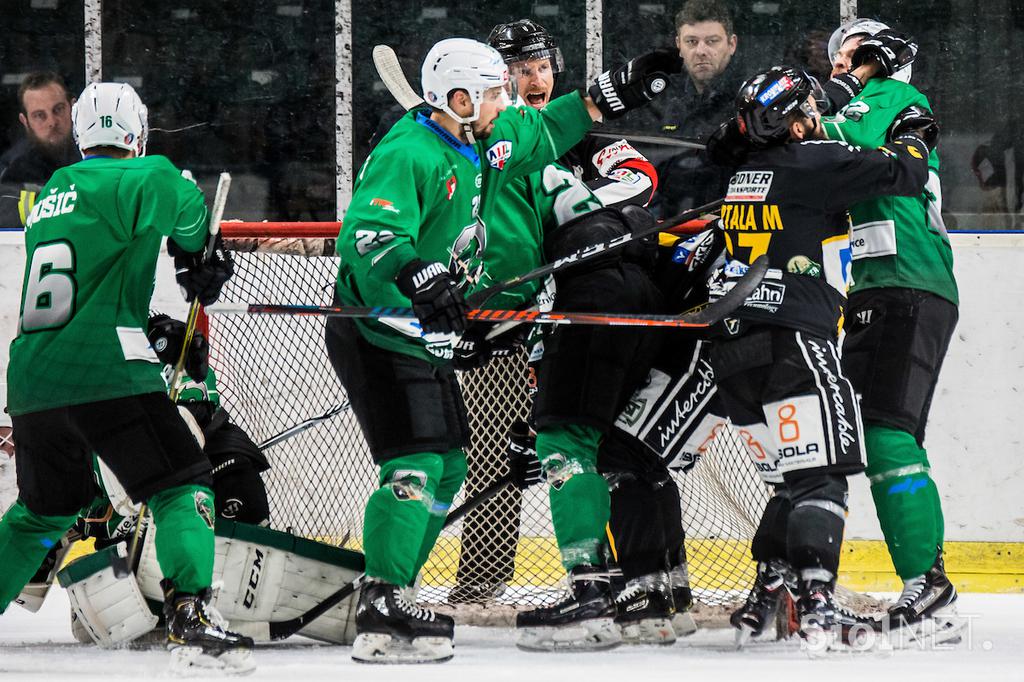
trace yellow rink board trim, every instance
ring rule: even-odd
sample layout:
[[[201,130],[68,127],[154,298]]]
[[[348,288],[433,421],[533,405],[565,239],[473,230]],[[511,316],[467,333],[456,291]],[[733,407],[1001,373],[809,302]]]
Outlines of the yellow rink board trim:
[[[1024,543],[1000,542],[946,542],[945,547],[945,563],[951,579],[960,592],[1024,593]],[[747,590],[754,575],[754,566],[749,557],[749,541],[693,538],[686,541],[693,586],[700,589]],[[884,541],[850,540],[843,543],[839,583],[849,589],[861,592],[898,592],[903,585],[895,574]],[[555,540],[550,537],[521,537],[518,542],[516,568],[509,586],[556,587],[564,577]],[[445,536],[440,538],[424,569],[424,586],[454,586],[461,544],[459,538]],[[92,551],[92,540],[74,545],[65,562]],[[741,566],[740,572],[730,569],[731,576],[722,575],[727,567]],[[351,549],[361,550],[361,544],[357,541],[348,544]]]

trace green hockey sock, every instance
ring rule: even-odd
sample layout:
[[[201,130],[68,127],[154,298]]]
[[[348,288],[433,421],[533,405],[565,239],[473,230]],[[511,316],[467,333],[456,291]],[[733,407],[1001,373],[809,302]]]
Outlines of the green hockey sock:
[[[444,463],[444,469],[434,496],[434,502],[431,508],[426,531],[413,572],[413,581],[426,562],[435,544],[450,510],[453,500],[461,487],[467,473],[467,464],[465,454],[461,449],[456,449],[442,455]]]
[[[4,612],[9,604],[19,593],[40,567],[48,552],[75,523],[78,515],[62,516],[41,516],[29,510],[19,498],[0,520],[0,555],[3,567],[0,571],[0,613]]]
[[[606,480],[596,471],[597,452],[601,434],[595,428],[579,425],[564,425],[538,431],[536,445],[538,454],[549,483],[549,495],[553,525],[563,564],[567,571],[581,564],[601,564],[600,547],[603,543],[610,512],[610,496]]]
[[[419,557],[426,538],[438,487],[445,470],[445,457],[436,453],[416,453],[384,462],[380,469],[380,488],[370,495],[365,511],[363,539],[367,576],[398,585],[409,585],[415,578]]]
[[[936,557],[936,549],[942,545],[943,519],[937,487],[931,478],[926,451],[917,444],[913,435],[904,431],[877,425],[866,425],[865,432],[868,467],[866,471],[869,480],[879,522],[897,574],[904,580],[923,574],[931,567]]]
[[[178,593],[196,594],[211,586],[214,557],[214,494],[209,488],[192,483],[167,489],[155,494],[148,501],[156,531],[156,550],[158,562],[163,575],[172,581]]]

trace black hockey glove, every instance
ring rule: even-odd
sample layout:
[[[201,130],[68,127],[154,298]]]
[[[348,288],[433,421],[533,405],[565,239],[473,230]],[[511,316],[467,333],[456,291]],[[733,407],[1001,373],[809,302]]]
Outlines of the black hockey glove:
[[[483,367],[493,358],[510,356],[522,344],[523,330],[527,329],[530,325],[518,325],[493,339],[486,339],[487,334],[494,328],[493,324],[483,323],[475,324],[471,323],[467,328],[453,348],[454,354],[452,364],[456,370],[464,371],[476,369]]]
[[[200,304],[206,306],[216,302],[224,285],[234,272],[234,265],[232,255],[224,249],[223,240],[219,232],[215,239],[213,251],[209,259],[204,259],[204,250],[196,252],[185,252],[172,238],[167,241],[167,252],[174,258],[177,282],[184,290],[186,300],[190,302],[198,298]]]
[[[682,60],[677,50],[669,48],[661,48],[631,59],[626,64],[602,73],[588,89],[589,96],[602,113],[605,120],[617,119],[630,111],[646,104],[668,88],[668,75],[682,73]]]
[[[180,355],[185,336],[186,324],[162,314],[149,317],[147,328],[147,337],[159,360],[165,364],[175,365]],[[209,344],[203,333],[197,330],[193,334],[192,340],[185,359],[185,370],[192,379],[198,382],[204,382],[208,373]]]
[[[728,168],[735,168],[745,161],[751,147],[751,141],[739,131],[738,122],[733,118],[720,125],[709,137],[706,145],[708,158],[714,164]]]
[[[532,433],[527,423],[521,420],[515,422],[510,426],[509,437],[509,444],[507,452],[509,466],[513,484],[522,491],[543,480],[541,463],[536,452],[536,435]]]
[[[890,29],[885,29],[873,36],[866,37],[857,48],[852,57],[851,62],[854,69],[871,60],[877,61],[881,67],[881,75],[891,77],[895,72],[914,61],[918,48],[917,43],[909,36],[898,33]]]
[[[895,140],[903,136],[913,136],[919,138],[930,151],[937,145],[940,128],[932,112],[918,105],[911,105],[902,110],[894,119],[888,131],[888,140]]]
[[[466,327],[466,315],[469,309],[462,294],[448,270],[440,262],[428,262],[417,259],[406,264],[398,274],[395,281],[401,293],[411,299],[413,309],[425,333],[441,333],[462,332]]]

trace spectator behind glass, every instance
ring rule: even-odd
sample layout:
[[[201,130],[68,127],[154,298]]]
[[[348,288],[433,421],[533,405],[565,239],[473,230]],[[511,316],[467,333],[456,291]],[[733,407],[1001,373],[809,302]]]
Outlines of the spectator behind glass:
[[[675,42],[684,63],[684,73],[674,79],[654,131],[643,131],[704,142],[720,123],[732,116],[734,99],[743,79],[732,60],[738,45],[731,15],[721,0],[687,0],[675,17],[676,34]],[[651,209],[664,218],[723,196],[730,175],[728,171],[709,162],[705,153],[687,150],[664,159],[658,164],[659,188],[654,197]]]
[[[20,110],[19,119],[25,130],[26,137],[16,143],[0,157],[0,182],[12,184],[45,184],[55,170],[81,160],[81,156],[73,140],[71,120],[71,109],[74,99],[70,97],[62,78],[54,72],[33,72],[24,77],[18,91]]]

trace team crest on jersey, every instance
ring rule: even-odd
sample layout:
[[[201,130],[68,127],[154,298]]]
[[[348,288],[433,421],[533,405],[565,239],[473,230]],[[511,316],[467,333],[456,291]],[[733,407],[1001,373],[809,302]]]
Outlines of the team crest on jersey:
[[[497,170],[502,171],[507,161],[512,155],[512,143],[508,140],[500,140],[488,148],[486,154],[489,165]]]
[[[731,177],[725,200],[727,202],[764,202],[770,190],[774,175],[773,171],[741,171],[736,173]]]
[[[209,495],[200,490],[194,491],[194,498],[195,508],[197,513],[211,530],[214,528],[214,514],[212,501]]]

